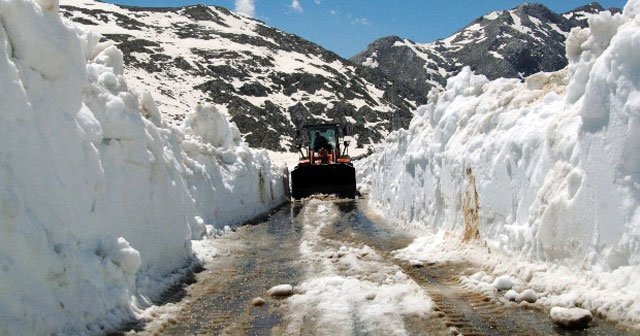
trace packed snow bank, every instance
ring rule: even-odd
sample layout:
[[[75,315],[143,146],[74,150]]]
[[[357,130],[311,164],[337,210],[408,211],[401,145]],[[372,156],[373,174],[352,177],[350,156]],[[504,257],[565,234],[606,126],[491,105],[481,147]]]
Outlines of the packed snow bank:
[[[640,20],[640,0],[628,1],[622,15],[605,12],[589,18],[590,29],[573,30],[567,41],[568,68],[560,72],[531,75],[523,84],[516,80],[500,79],[491,82],[467,69],[449,81],[444,93],[431,92],[429,104],[418,109],[409,129],[391,133],[384,145],[358,169],[370,172],[370,202],[388,216],[418,227],[426,227],[435,233],[445,232],[466,240],[483,240],[490,247],[529,261],[545,261],[572,269],[640,274],[640,102]],[[640,299],[635,293],[628,302],[615,301],[633,308],[617,316],[637,320]],[[631,277],[627,283],[608,284],[612,291],[631,286]]]
[[[187,179],[199,213],[205,222],[214,224],[219,229],[229,225],[237,225],[268,211],[284,201],[284,189],[288,183],[285,178],[287,174],[286,167],[275,167],[271,162],[266,151],[250,149],[243,141],[236,125],[229,122],[226,113],[212,106],[198,106],[195,112],[187,116],[183,129],[185,136],[181,146],[186,154],[185,165],[190,172]]]
[[[223,122],[183,131],[168,128],[161,121],[152,97],[146,93],[140,96],[128,90],[122,75],[122,53],[109,43],[99,43],[101,37],[77,27],[67,27],[59,18],[57,1],[1,0],[0,6],[0,335],[85,334],[102,334],[134,316],[138,309],[145,306],[181,274],[175,271],[194,262],[190,239],[203,236],[204,222],[212,224],[238,221],[243,217],[235,207],[244,201],[245,216],[250,216],[255,205],[263,209],[283,201],[283,184],[263,153],[254,153],[236,139],[231,143],[219,143],[205,137],[202,145],[211,151],[194,159],[183,147],[193,148],[194,134],[211,133],[205,128],[216,126],[215,131],[233,132],[233,126]],[[225,193],[226,199],[202,196],[222,189],[233,190]],[[206,212],[207,202],[219,212],[213,214]],[[219,151],[232,152],[224,161]],[[203,111],[196,111],[195,120]],[[268,197],[259,193],[263,188]]]

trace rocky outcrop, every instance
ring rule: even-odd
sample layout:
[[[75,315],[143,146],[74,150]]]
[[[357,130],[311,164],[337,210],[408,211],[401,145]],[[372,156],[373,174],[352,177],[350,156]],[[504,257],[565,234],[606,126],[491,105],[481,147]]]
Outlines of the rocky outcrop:
[[[316,44],[268,26],[261,22],[232,12],[224,8],[198,5],[178,8],[152,8],[122,7],[105,3],[86,1],[81,5],[66,5],[62,0],[61,13],[68,19],[103,34],[104,38],[111,40],[122,50],[129,82],[138,89],[151,91],[157,99],[161,112],[170,120],[180,124],[185,114],[202,102],[211,102],[226,106],[228,113],[250,145],[275,150],[294,150],[291,142],[297,128],[305,123],[334,121],[353,129],[359,146],[379,141],[391,130],[407,126],[414,108],[425,102],[422,93],[409,86],[391,80],[383,74],[355,64]]]

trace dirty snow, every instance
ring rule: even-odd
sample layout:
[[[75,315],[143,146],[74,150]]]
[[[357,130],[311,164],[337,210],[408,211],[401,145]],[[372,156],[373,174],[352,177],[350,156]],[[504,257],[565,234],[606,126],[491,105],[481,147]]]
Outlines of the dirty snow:
[[[404,317],[410,315],[423,316],[431,311],[433,303],[421,287],[412,280],[397,267],[385,262],[373,249],[365,245],[353,246],[337,241],[321,237],[320,232],[325,226],[330,225],[340,217],[340,210],[330,201],[312,199],[306,204],[301,213],[303,232],[300,248],[302,262],[307,269],[303,281],[295,286],[296,294],[288,299],[287,332],[291,334],[299,334],[305,327],[314,329],[316,335],[347,335],[356,332],[386,335],[405,335]]]
[[[559,326],[565,328],[582,328],[588,325],[588,324],[593,318],[593,317],[590,311],[585,309],[579,308],[575,308],[553,307],[550,312],[550,315],[553,321]]]
[[[270,296],[276,296],[274,297],[283,296],[288,296],[292,294],[293,292],[293,286],[289,284],[283,284],[272,287],[266,293]]]

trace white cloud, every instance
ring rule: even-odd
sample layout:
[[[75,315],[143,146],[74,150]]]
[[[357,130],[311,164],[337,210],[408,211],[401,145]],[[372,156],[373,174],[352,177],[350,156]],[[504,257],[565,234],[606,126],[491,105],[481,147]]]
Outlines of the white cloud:
[[[314,2],[318,5],[320,5],[321,1],[322,0],[314,0]]]
[[[371,24],[367,18],[356,18],[351,21],[351,24],[362,24],[360,25],[370,26]]]
[[[254,17],[255,15],[255,7],[254,0],[235,0],[235,11],[249,16]]]
[[[333,9],[330,11],[331,15],[337,15],[338,11],[337,9]]]
[[[294,11],[301,13],[303,12],[303,8],[299,0],[292,0],[291,7]]]

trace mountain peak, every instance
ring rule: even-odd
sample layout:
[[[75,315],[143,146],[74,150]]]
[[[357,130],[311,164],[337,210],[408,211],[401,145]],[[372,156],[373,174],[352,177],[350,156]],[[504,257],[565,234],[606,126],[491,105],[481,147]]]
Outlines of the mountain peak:
[[[394,45],[396,42],[400,42],[404,41],[404,39],[398,36],[392,35],[391,36],[387,36],[379,38],[368,44],[368,45],[367,49],[360,53],[352,57],[352,58],[366,57],[365,53],[366,55],[367,50],[372,49],[383,48],[387,48]]]
[[[578,12],[597,13],[606,10],[597,2],[592,2],[588,4],[583,6],[578,7],[566,13]]]
[[[292,142],[296,129],[305,123],[336,122],[350,127],[355,135],[352,144],[360,146],[378,142],[393,129],[407,126],[414,108],[422,95],[370,68],[359,67],[318,45],[293,34],[286,33],[255,20],[219,7],[199,5],[173,8],[147,8],[125,7],[86,0],[62,0],[61,13],[68,19],[91,28],[114,42],[123,52],[129,85],[137,89],[150,91],[156,98],[161,112],[166,118],[180,124],[184,116],[199,104],[208,102],[225,106],[232,121],[236,123],[246,141],[253,147],[261,147],[277,151],[293,150]]]
[[[477,73],[486,75],[490,80],[500,77],[521,78],[540,71],[553,71],[561,69],[567,65],[565,54],[565,38],[573,27],[585,27],[587,14],[603,11],[602,7],[596,2],[577,9],[569,14],[561,15],[538,3],[524,3],[509,10],[495,11],[478,18],[464,28],[447,38],[430,43],[415,43],[399,37],[388,37],[374,41],[366,50],[353,57],[352,61],[364,65],[376,65],[376,70],[425,94],[432,87],[442,87],[446,82],[447,78],[458,73],[464,66],[468,66]]]

